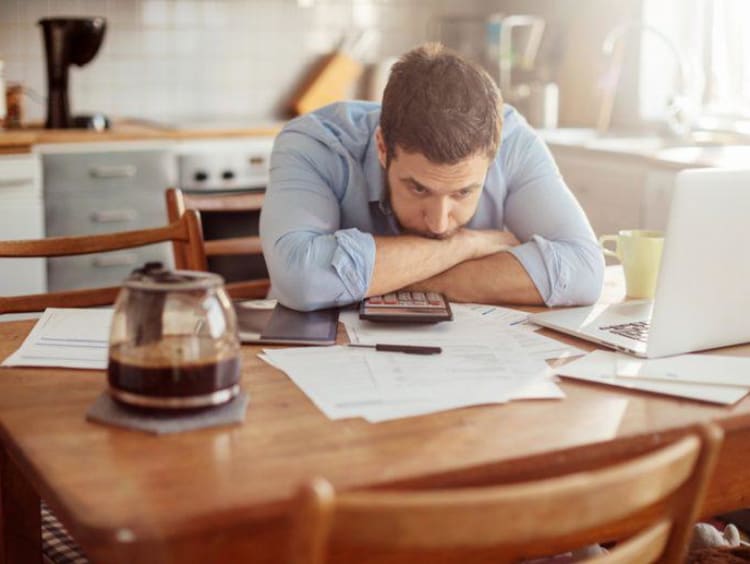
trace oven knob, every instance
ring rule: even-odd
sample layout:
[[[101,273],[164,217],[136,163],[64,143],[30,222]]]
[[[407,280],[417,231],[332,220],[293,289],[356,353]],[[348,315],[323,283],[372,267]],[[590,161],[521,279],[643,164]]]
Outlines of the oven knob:
[[[208,179],[208,175],[206,172],[202,171],[197,171],[194,175],[194,180],[198,182],[202,182],[207,180]]]
[[[227,180],[231,180],[235,177],[235,173],[231,170],[227,170],[222,173],[222,179]]]

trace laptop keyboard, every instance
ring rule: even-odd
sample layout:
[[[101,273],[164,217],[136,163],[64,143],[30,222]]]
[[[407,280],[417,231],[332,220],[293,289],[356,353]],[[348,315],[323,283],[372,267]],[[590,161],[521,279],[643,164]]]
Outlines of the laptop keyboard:
[[[647,321],[642,321],[638,322],[633,322],[599,327],[603,330],[607,331],[613,334],[645,343],[647,340],[650,323]]]

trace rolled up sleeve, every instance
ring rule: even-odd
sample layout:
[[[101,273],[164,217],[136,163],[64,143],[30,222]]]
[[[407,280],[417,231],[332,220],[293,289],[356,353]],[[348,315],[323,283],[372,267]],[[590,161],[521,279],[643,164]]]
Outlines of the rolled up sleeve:
[[[304,311],[344,305],[361,300],[364,296],[369,285],[375,260],[375,243],[372,235],[356,229],[340,229],[340,202],[348,180],[348,169],[343,157],[313,138],[297,132],[282,132],[276,141],[271,160],[270,178],[260,219],[260,232],[264,254],[272,284],[272,296],[288,307]]]
[[[566,306],[591,304],[599,298],[603,282],[604,260],[593,232],[584,212],[562,178],[546,146],[531,129],[522,129],[511,142],[518,145],[507,152],[514,156],[505,163],[509,185],[509,193],[505,203],[505,224],[522,243],[510,251],[522,264],[548,306]]]

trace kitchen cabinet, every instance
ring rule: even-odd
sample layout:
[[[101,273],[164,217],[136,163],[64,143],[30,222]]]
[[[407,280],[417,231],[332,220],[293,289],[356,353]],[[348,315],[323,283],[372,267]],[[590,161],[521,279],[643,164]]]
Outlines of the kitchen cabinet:
[[[676,176],[679,171],[672,168],[663,168],[653,165],[647,175],[643,198],[641,227],[645,229],[658,230],[666,230],[667,223],[672,196],[674,191]]]
[[[560,171],[568,186],[576,197],[586,213],[597,236],[616,232],[621,229],[638,228],[642,226],[642,205],[648,172],[648,166],[639,159],[595,153],[589,150],[551,147]]]
[[[44,238],[44,222],[41,181],[41,169],[38,156],[33,154],[0,156],[0,240],[35,239]],[[42,293],[46,291],[46,279],[45,260],[33,258],[11,259],[0,258],[0,295],[12,295],[32,293]]]
[[[681,165],[664,162],[639,154],[609,152],[565,145],[548,144],[567,184],[585,211],[597,236],[613,233],[623,229],[642,229],[665,230],[676,176],[682,169],[694,167],[688,164]]]
[[[135,143],[111,144],[102,145],[58,145],[42,148],[45,216],[47,236],[81,235],[148,228],[167,224],[164,200],[164,189],[175,184],[176,176],[174,155],[169,145]],[[134,267],[149,261],[159,261],[171,266],[171,248],[167,243],[127,251],[48,259],[48,286],[50,291],[63,290],[94,286],[119,285]]]

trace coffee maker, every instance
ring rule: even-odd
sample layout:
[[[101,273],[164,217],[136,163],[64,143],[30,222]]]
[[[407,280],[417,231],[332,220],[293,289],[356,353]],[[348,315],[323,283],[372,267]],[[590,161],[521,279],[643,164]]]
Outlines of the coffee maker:
[[[48,87],[46,128],[82,128],[103,129],[109,126],[108,120],[101,115],[72,117],[70,113],[68,87],[69,65],[74,64],[82,67],[92,60],[100,48],[106,29],[106,20],[101,17],[91,17],[89,18],[42,18],[38,23],[42,28],[46,54]]]

